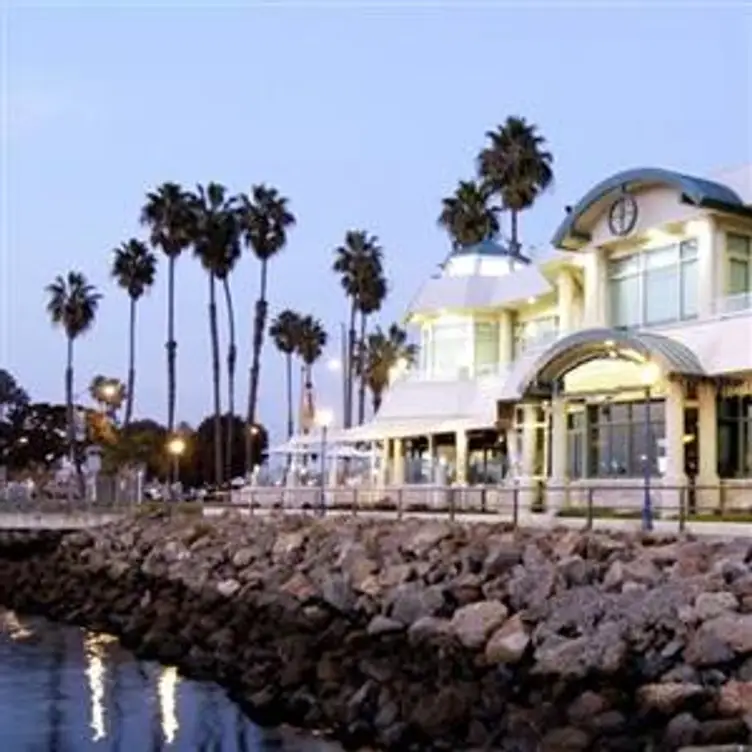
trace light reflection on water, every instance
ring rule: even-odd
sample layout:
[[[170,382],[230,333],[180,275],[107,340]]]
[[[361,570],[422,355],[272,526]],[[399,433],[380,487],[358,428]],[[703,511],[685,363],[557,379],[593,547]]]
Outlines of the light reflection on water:
[[[314,739],[306,739],[254,726],[217,686],[181,679],[174,669],[136,660],[112,638],[0,611],[0,749],[16,752],[200,752],[335,752],[336,746]]]

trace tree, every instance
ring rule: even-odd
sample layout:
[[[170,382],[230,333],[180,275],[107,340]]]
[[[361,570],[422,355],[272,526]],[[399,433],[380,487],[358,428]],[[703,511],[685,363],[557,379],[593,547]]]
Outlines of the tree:
[[[442,209],[437,222],[449,235],[455,249],[474,245],[497,236],[499,232],[499,223],[495,212],[489,205],[490,190],[473,181],[460,181],[453,195],[442,200]]]
[[[67,423],[67,407],[61,404],[39,403],[29,403],[13,413],[13,417],[4,427],[4,440],[0,452],[2,456],[1,461],[6,463],[9,468],[17,470],[38,467],[49,468],[69,452],[67,438],[68,434]]]
[[[546,141],[538,132],[537,125],[529,124],[523,117],[511,116],[494,131],[489,131],[486,135],[490,143],[478,156],[478,171],[488,190],[500,198],[502,209],[509,211],[511,216],[511,244],[514,253],[519,254],[521,249],[518,234],[518,216],[520,212],[532,206],[540,194],[553,183],[553,156],[546,148]]]
[[[47,310],[54,326],[62,327],[67,340],[67,362],[65,374],[65,383],[67,418],[67,436],[69,450],[74,457],[75,437],[73,395],[73,379],[74,341],[90,329],[95,320],[101,296],[81,272],[71,271],[65,276],[58,275],[54,282],[47,286],[46,290],[49,296]],[[79,471],[79,484],[83,487],[83,479]]]
[[[346,232],[344,244],[336,249],[332,270],[340,275],[340,281],[350,304],[348,338],[345,367],[345,411],[343,422],[345,427],[350,427],[352,423],[353,384],[355,371],[356,328],[356,316],[364,296],[370,290],[374,290],[375,280],[382,278],[382,259],[383,253],[376,236],[369,236],[365,230]]]
[[[27,393],[7,370],[0,369],[0,466],[6,464],[17,439],[16,425],[19,417],[29,403],[29,398]]]
[[[135,346],[136,324],[136,305],[145,292],[154,284],[156,272],[156,257],[143,242],[133,238],[112,251],[114,256],[111,269],[111,275],[120,287],[126,291],[130,300],[129,323],[129,337],[128,370],[124,424],[128,426],[132,417],[135,386]]]
[[[300,319],[300,328],[297,352],[303,363],[304,371],[304,390],[306,395],[310,397],[313,389],[312,374],[313,365],[320,359],[327,342],[328,336],[321,322],[309,314]]]
[[[149,228],[151,245],[161,250],[168,257],[168,306],[167,341],[166,345],[168,378],[168,432],[174,432],[176,395],[176,365],[177,343],[175,339],[175,266],[178,256],[191,244],[193,216],[190,205],[190,196],[179,184],[167,182],[148,194],[141,212],[141,222]]]
[[[197,485],[212,482],[213,476],[212,470],[213,450],[213,422],[214,416],[207,416],[199,425],[191,439],[194,445],[193,450],[193,459],[185,462],[181,459],[181,479],[183,475],[182,468],[185,467],[185,472],[191,475]],[[246,451],[244,435],[245,423],[239,416],[231,416],[227,413],[222,416],[225,433],[229,433],[225,427],[228,422],[236,423],[233,432],[234,442],[230,456],[230,478],[244,475],[246,460]],[[263,426],[256,424],[254,427],[251,458],[253,467],[261,464],[268,447],[268,435]]]
[[[208,275],[209,285],[209,318],[211,342],[214,409],[214,433],[215,483],[219,486],[222,482],[224,468],[222,460],[222,415],[220,389],[219,339],[216,304],[216,282],[218,278],[226,278],[240,253],[237,217],[234,198],[228,198],[226,187],[212,182],[205,187],[198,185],[196,194],[190,199],[195,218],[193,241],[194,251]],[[234,373],[229,373],[230,385],[230,399],[234,402]],[[234,321],[231,320],[231,352],[234,360]],[[228,309],[232,319],[231,299],[228,299]],[[227,429],[232,432],[232,424]],[[232,447],[232,437],[228,440]]]
[[[260,364],[268,308],[267,299],[268,262],[283,249],[287,241],[287,233],[295,225],[295,218],[288,208],[288,200],[280,195],[276,189],[262,185],[252,186],[251,197],[241,196],[242,206],[239,214],[244,242],[260,262],[260,289],[255,308],[247,417],[246,444],[246,474],[250,473],[252,466],[252,451],[255,443],[250,429],[255,423],[260,375]]]
[[[358,362],[364,364],[363,376],[372,394],[373,406],[374,413],[378,413],[384,392],[389,385],[390,375],[402,360],[406,366],[414,364],[418,351],[416,345],[408,343],[406,332],[396,324],[392,324],[385,334],[380,327],[368,336],[364,353]]]
[[[270,327],[270,334],[278,350],[285,356],[286,364],[287,418],[287,435],[288,439],[294,434],[293,407],[292,366],[292,355],[297,351],[300,344],[302,317],[296,312],[288,309],[281,312],[272,323]]]
[[[358,297],[358,307],[360,315],[360,331],[356,353],[359,360],[354,369],[358,374],[362,374],[364,370],[363,364],[359,359],[363,357],[364,347],[366,342],[367,322],[369,316],[380,310],[387,296],[388,286],[385,278],[379,271],[375,271],[374,275],[366,279],[365,284]],[[363,424],[365,416],[365,406],[366,380],[360,375],[358,386],[358,424]]]

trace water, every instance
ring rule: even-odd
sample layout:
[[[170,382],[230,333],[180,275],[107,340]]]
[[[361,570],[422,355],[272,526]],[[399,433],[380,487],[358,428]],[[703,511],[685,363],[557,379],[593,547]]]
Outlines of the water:
[[[79,629],[52,624],[43,620],[22,618],[0,610],[0,750],[8,752],[242,752],[336,752],[336,745],[279,731],[268,731],[253,725],[217,686],[182,679],[174,669],[136,660],[109,637],[87,633]]]

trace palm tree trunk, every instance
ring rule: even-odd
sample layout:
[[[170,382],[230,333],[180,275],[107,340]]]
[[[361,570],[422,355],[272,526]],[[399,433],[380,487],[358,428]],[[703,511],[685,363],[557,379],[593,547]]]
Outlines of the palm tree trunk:
[[[352,426],[353,400],[354,363],[356,334],[355,329],[356,315],[357,311],[355,298],[352,298],[350,314],[350,320],[348,338],[347,363],[346,394],[346,414],[344,417],[344,427],[348,428]]]
[[[364,424],[365,412],[366,388],[365,363],[365,342],[366,336],[367,318],[366,314],[361,313],[360,326],[360,334],[358,352],[358,370],[359,374],[358,397],[358,425]]]
[[[175,340],[175,270],[176,256],[170,256],[168,263],[168,339],[166,343],[168,367],[168,414],[167,427],[168,435],[173,435],[175,426],[176,390],[176,358],[177,344]]]
[[[378,413],[382,400],[382,393],[379,391],[374,391],[372,394],[372,403],[374,415]]]
[[[226,275],[223,279],[223,285],[226,303],[228,320],[229,338],[227,360],[228,376],[228,405],[227,438],[225,461],[226,475],[227,479],[231,479],[233,474],[234,442],[235,389],[235,375],[237,355],[234,310],[231,289],[229,283],[229,279]]]
[[[252,363],[250,373],[247,420],[248,424],[245,437],[246,451],[246,473],[249,477],[253,467],[253,435],[251,429],[255,423],[260,373],[260,362],[267,311],[266,293],[267,289],[267,260],[261,260],[261,271],[260,294],[255,306],[255,312],[252,349]]]
[[[74,418],[73,395],[73,347],[74,341],[72,337],[68,337],[67,342],[67,362],[65,376],[66,412],[67,435],[68,458],[71,463],[76,464],[75,447],[75,429]]]
[[[293,407],[293,395],[292,372],[292,353],[286,353],[286,362],[287,398],[287,406],[288,410],[287,423],[287,435],[288,439],[292,437],[294,432]]]
[[[511,217],[510,221],[511,233],[511,241],[513,253],[518,254],[520,253],[518,238],[518,214],[517,210],[513,209],[510,212]]]
[[[126,407],[124,419],[124,427],[128,427],[130,423],[132,415],[135,384],[135,340],[136,318],[136,298],[131,297],[130,303],[129,342],[129,363],[126,402]]]
[[[216,304],[216,295],[215,274],[209,274],[210,296],[209,313],[211,340],[214,408],[214,450],[215,484],[219,487],[222,482],[223,467],[222,458],[222,422],[220,388],[220,374],[219,341]]]

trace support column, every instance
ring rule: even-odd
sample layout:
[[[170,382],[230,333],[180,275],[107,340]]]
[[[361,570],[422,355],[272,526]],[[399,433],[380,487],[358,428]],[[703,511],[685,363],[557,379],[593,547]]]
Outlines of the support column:
[[[567,452],[568,448],[567,435],[567,406],[566,399],[562,396],[557,396],[552,399],[551,408],[551,475],[550,482],[551,490],[547,495],[548,514],[553,514],[561,508],[566,501],[567,493],[566,489],[568,462]]]
[[[661,485],[669,487],[661,493],[661,499],[668,512],[674,513],[678,508],[680,500],[680,493],[676,488],[686,486],[686,476],[684,470],[684,385],[679,381],[669,380],[666,385],[665,414],[666,467]]]
[[[467,465],[468,461],[467,434],[465,431],[458,431],[455,435],[456,459],[456,483],[462,485],[466,484],[467,480]]]
[[[387,438],[383,440],[380,455],[380,460],[377,481],[378,488],[383,488],[388,484],[390,477],[389,469],[390,463],[390,458],[391,440]]]
[[[537,405],[523,405],[523,412],[522,443],[520,462],[520,475],[519,479],[521,491],[520,498],[521,508],[529,510],[537,498],[537,482],[534,476],[536,453]]]
[[[719,277],[725,262],[724,254],[717,252],[716,245],[716,225],[713,217],[708,214],[701,219],[693,220],[687,229],[690,234],[697,239],[697,280],[698,287],[697,291],[698,314],[701,318],[711,316],[716,313],[716,299],[722,294]]]
[[[499,313],[499,362],[502,367],[511,364],[514,359],[514,316],[511,311],[504,309]]]
[[[428,454],[429,474],[428,482],[433,485],[436,481],[436,474],[435,470],[436,456],[435,437],[432,433],[427,436],[428,445],[427,454]]]
[[[559,273],[556,281],[557,295],[557,309],[559,320],[559,333],[563,335],[573,331],[575,327],[574,321],[575,305],[574,301],[575,297],[575,285],[571,270],[567,269],[562,269]]]
[[[708,382],[704,382],[698,385],[698,448],[699,458],[696,482],[698,489],[696,493],[698,509],[717,509],[720,505],[720,480],[718,474],[718,444],[717,397],[715,384]]]
[[[608,325],[608,318],[606,304],[606,288],[607,284],[606,273],[606,262],[602,250],[593,247],[588,253],[585,260],[585,327],[599,327]]]
[[[403,485],[405,478],[405,461],[403,439],[393,439],[393,462],[392,485]]]

